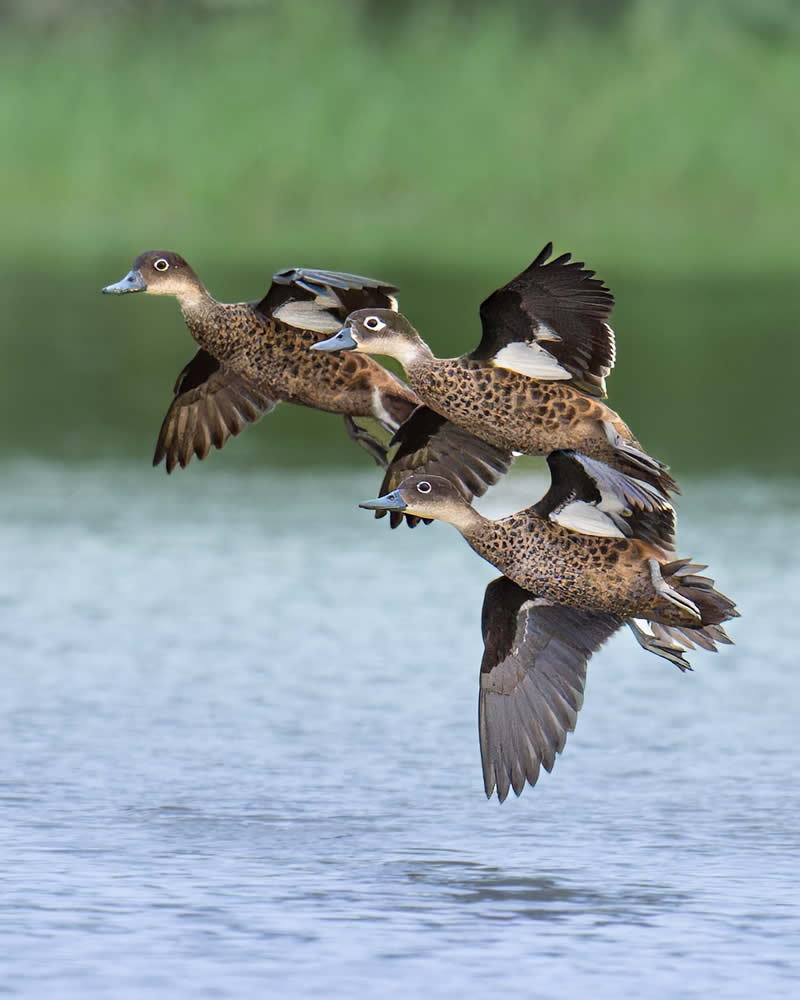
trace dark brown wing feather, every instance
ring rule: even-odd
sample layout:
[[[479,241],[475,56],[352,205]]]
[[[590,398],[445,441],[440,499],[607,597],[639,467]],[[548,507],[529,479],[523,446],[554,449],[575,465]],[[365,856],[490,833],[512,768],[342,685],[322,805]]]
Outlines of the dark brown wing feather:
[[[590,395],[605,396],[604,378],[612,371],[615,360],[614,335],[607,322],[614,304],[613,295],[601,280],[593,277],[595,272],[584,268],[583,262],[572,261],[569,253],[549,261],[553,246],[549,242],[528,268],[486,299],[480,307],[483,334],[480,344],[470,357],[484,362],[512,343],[529,343],[536,340],[537,327],[543,323],[558,336],[559,340],[543,339],[540,346],[552,355],[573,376],[572,383]]]
[[[277,272],[273,277],[273,282],[265,297],[254,306],[257,311],[270,318],[278,318],[290,325],[306,328],[304,324],[310,321],[312,325],[308,328],[321,331],[339,328],[351,311],[363,308],[398,308],[394,294],[398,291],[393,285],[379,280],[348,273],[299,268]]]
[[[482,495],[508,471],[513,460],[511,454],[494,447],[447,420],[425,405],[419,405],[395,433],[392,443],[399,445],[386,471],[380,490],[381,495],[394,490],[404,478],[415,471],[445,477],[456,486],[468,501]],[[393,511],[389,513],[392,528],[398,527],[404,516],[410,527],[415,527],[421,518]],[[376,517],[384,516],[387,511],[376,511]]]
[[[535,785],[542,765],[549,772],[575,725],[583,700],[587,663],[592,654],[624,623],[621,618],[607,613],[582,611],[557,605],[537,604],[535,596],[503,576],[488,585],[482,610],[482,630],[485,648],[480,671],[479,732],[485,790],[488,798],[496,788],[499,801],[504,801],[511,787],[518,796],[526,783]]]
[[[650,484],[614,469],[604,463],[575,451],[561,450],[549,453],[547,460],[551,475],[551,485],[545,496],[530,509],[541,518],[549,518],[551,514],[563,512],[572,502],[579,501],[596,506],[611,520],[625,537],[639,539],[666,553],[674,550],[675,514],[674,508],[658,489]]]
[[[159,433],[153,460],[155,467],[165,458],[167,472],[171,473],[176,466],[186,467],[194,454],[201,460],[207,457],[211,447],[222,448],[228,438],[239,434],[246,424],[254,422],[276,406],[276,401],[241,377],[223,368],[216,359],[201,349],[179,374],[174,390],[175,397],[166,414]]]

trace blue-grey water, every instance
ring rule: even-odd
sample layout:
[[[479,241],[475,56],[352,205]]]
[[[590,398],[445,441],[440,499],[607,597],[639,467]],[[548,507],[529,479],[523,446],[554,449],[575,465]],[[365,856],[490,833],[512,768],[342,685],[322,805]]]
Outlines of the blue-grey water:
[[[553,773],[502,806],[483,797],[476,722],[480,603],[492,570],[446,525],[392,532],[354,504],[377,493],[375,474],[223,473],[210,461],[169,478],[141,464],[71,466],[7,463],[2,467],[2,683],[0,805],[0,994],[29,997],[485,997],[779,997],[800,993],[798,726],[799,512],[797,486],[733,480],[684,483],[679,552],[707,560],[721,589],[737,598],[744,617],[730,625],[736,646],[692,654],[695,673],[683,675],[621,633],[591,661],[585,706]],[[498,514],[526,505],[542,493],[542,480],[521,472],[493,491],[482,509]]]

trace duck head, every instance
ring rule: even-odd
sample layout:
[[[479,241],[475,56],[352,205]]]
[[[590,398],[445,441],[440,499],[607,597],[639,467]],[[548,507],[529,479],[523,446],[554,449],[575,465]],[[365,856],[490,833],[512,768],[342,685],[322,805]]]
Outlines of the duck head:
[[[430,353],[407,318],[399,313],[389,309],[361,309],[350,313],[343,328],[330,338],[312,345],[313,350],[326,351],[351,350],[362,353],[384,355],[395,358],[406,366],[421,354]]]
[[[206,294],[203,285],[193,270],[179,254],[169,251],[147,251],[137,257],[131,269],[121,280],[102,289],[103,294],[124,294],[132,292],[146,292],[150,294],[171,295],[182,301],[188,301]]]
[[[379,498],[359,503],[361,509],[399,511],[421,517],[445,521],[463,529],[480,517],[458,490],[453,483],[442,477],[418,473],[406,477],[395,490]]]

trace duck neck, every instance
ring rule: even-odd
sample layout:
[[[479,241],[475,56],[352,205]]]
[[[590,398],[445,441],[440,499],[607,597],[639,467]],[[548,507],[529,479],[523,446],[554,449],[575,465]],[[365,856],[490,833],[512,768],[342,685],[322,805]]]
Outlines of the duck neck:
[[[464,503],[448,514],[448,521],[455,526],[469,544],[473,547],[473,539],[479,539],[486,531],[490,521],[468,504]]]
[[[207,291],[203,286],[188,289],[177,296],[183,317],[187,327],[197,343],[215,357],[224,358],[229,351],[229,337],[228,324],[224,321],[226,317],[220,314],[222,306]]]
[[[404,339],[393,342],[391,356],[400,362],[405,370],[409,372],[433,360],[434,356],[427,344],[418,337],[412,340]]]
[[[206,315],[217,303],[201,283],[184,286],[176,295],[183,315],[187,322],[191,320],[202,320]]]

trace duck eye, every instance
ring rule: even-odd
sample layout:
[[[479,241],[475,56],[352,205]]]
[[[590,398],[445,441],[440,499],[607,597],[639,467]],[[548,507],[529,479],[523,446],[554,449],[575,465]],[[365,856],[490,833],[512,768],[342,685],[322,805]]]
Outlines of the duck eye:
[[[430,483],[426,481],[422,481],[417,484],[417,490],[422,494],[427,494],[431,492],[432,487]]]
[[[167,270],[170,266],[168,261],[164,258],[158,258],[154,263],[154,268],[158,271],[163,272]]]
[[[364,321],[363,325],[368,329],[375,331],[382,329],[385,325],[377,316],[369,316]]]

